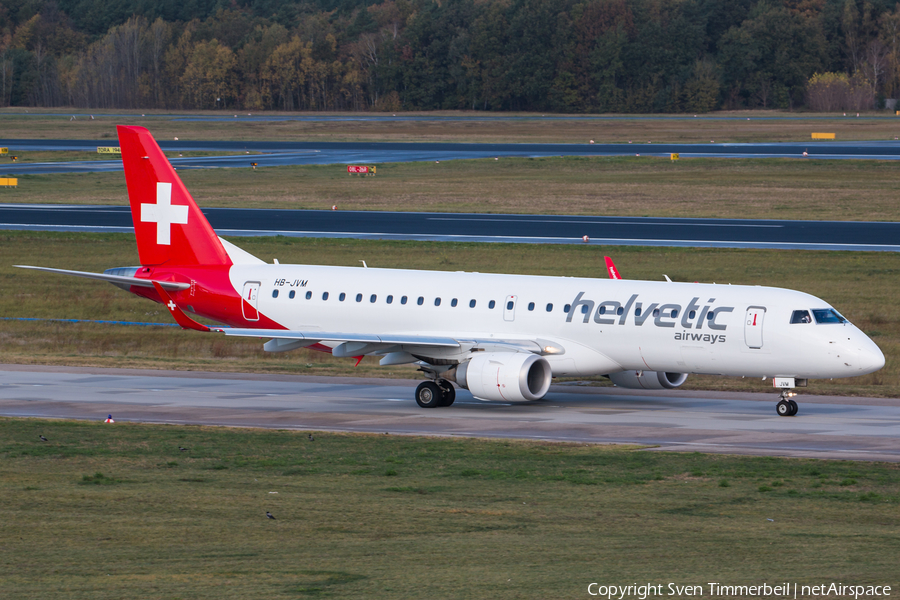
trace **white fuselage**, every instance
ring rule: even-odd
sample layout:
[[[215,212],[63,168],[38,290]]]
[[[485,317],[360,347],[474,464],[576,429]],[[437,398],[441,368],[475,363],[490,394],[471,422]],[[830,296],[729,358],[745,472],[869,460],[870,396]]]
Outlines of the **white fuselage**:
[[[812,378],[848,377],[875,371],[885,364],[883,354],[867,336],[850,323],[790,323],[792,312],[799,309],[825,309],[831,307],[819,298],[800,292],[770,287],[534,276],[297,265],[240,264],[232,266],[229,277],[239,295],[248,283],[258,283],[258,311],[288,329],[306,331],[340,331],[451,336],[456,339],[543,340],[557,344],[564,352],[546,356],[554,375],[588,376],[630,370],[731,375]]]

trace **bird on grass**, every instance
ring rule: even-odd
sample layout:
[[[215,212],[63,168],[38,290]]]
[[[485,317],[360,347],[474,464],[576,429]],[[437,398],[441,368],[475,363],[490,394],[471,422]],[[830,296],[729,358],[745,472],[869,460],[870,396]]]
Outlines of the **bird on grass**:
[[[308,437],[309,441],[315,441],[315,439],[311,433],[307,435],[309,436]]]
[[[189,449],[179,446],[179,450],[183,452],[188,450]]]
[[[48,440],[43,435],[39,435],[39,437],[42,441],[47,442]]]
[[[274,520],[276,519],[271,513],[267,511],[266,514],[267,518],[270,519]]]

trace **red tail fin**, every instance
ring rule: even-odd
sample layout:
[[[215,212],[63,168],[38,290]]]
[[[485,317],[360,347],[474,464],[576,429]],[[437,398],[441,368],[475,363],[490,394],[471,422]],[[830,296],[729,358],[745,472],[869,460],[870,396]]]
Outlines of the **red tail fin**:
[[[117,126],[118,133],[140,260],[146,266],[165,264],[171,266],[216,265],[228,265],[232,264],[221,242],[152,136],[146,128],[133,126]]]

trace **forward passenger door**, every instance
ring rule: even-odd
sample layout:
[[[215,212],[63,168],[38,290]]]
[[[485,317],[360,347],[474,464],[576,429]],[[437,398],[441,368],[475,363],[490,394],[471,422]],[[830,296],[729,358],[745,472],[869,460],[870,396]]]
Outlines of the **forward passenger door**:
[[[761,349],[763,346],[763,325],[766,309],[765,307],[751,306],[746,310],[744,330],[745,342],[748,347],[754,349]]]

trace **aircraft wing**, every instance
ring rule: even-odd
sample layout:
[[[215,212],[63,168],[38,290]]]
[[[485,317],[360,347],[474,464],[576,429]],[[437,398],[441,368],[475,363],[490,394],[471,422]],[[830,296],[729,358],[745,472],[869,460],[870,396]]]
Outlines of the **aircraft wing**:
[[[221,332],[228,336],[267,338],[295,341],[307,341],[311,344],[321,342],[349,342],[371,344],[414,345],[456,348],[460,347],[460,342],[452,338],[412,335],[363,334],[355,333],[262,329],[219,327],[210,327],[211,330]]]
[[[210,327],[211,331],[221,332],[228,336],[270,338],[264,348],[269,351],[280,351],[310,346],[317,343],[338,344],[332,351],[334,355],[339,357],[378,354],[401,349],[407,351],[432,349],[437,350],[458,350],[464,352],[474,349],[502,352],[528,352],[541,355],[565,353],[557,343],[541,339],[454,338],[441,336],[406,334],[365,334],[349,332],[332,332],[214,327]]]
[[[124,276],[69,270],[23,265],[13,265],[18,268],[35,270],[99,280],[106,281],[115,284],[120,284],[141,287],[154,288],[154,283],[159,283],[164,289],[172,291],[184,290],[190,288],[190,284],[184,283],[162,281],[156,282],[152,280]]]

